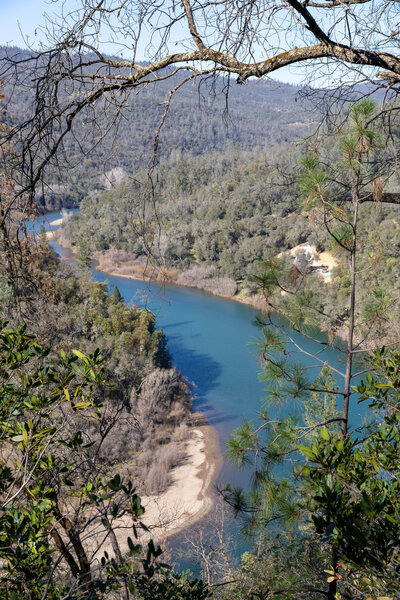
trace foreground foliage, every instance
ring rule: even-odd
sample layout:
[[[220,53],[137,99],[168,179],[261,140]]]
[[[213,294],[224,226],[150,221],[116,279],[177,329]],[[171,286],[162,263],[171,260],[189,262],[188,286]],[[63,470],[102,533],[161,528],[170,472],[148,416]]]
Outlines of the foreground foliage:
[[[335,548],[340,558],[337,569],[330,572],[330,577],[342,582],[346,591],[354,597],[399,597],[398,583],[400,575],[400,486],[399,482],[400,436],[400,384],[395,374],[400,364],[400,355],[384,348],[375,352],[370,362],[375,374],[370,376],[356,388],[362,402],[367,402],[374,415],[371,431],[343,439],[340,435],[323,428],[314,438],[311,445],[300,446],[300,450],[307,459],[307,465],[302,469],[301,477],[305,486],[305,505],[317,533],[325,542]]]
[[[349,281],[344,318],[324,313],[308,285],[309,263],[300,257],[291,266],[281,255],[268,260],[258,281],[271,310],[277,310],[288,319],[292,329],[275,315],[266,315],[259,353],[263,364],[262,380],[266,383],[267,397],[260,421],[245,423],[231,437],[228,453],[237,464],[254,464],[253,489],[247,496],[239,490],[225,489],[223,493],[236,510],[250,513],[249,527],[264,529],[272,524],[290,525],[299,531],[299,540],[316,542],[322,557],[311,577],[314,582],[324,573],[326,580],[322,586],[308,586],[308,593],[333,599],[398,598],[400,500],[399,479],[400,431],[397,372],[400,356],[384,348],[374,354],[366,380],[360,383],[360,377],[366,372],[360,348],[366,339],[375,345],[381,322],[385,323],[385,307],[391,300],[382,293],[374,311],[366,315],[359,302],[364,256],[359,257],[361,247],[359,210],[365,199],[372,197],[371,182],[376,185],[378,170],[385,167],[376,158],[380,140],[375,127],[375,104],[365,99],[353,107],[338,147],[338,165],[323,166],[320,157],[312,153],[304,159],[301,187],[306,196],[304,208],[324,225],[334,247],[339,248],[346,260],[344,264]],[[313,328],[321,313],[332,320],[330,335],[321,339]],[[366,401],[371,412],[369,419],[358,416],[357,404]],[[328,364],[327,349],[334,349],[337,360]],[[345,339],[345,345],[334,337],[339,326]],[[283,291],[281,303],[274,303],[276,289]],[[298,593],[307,591],[304,580],[296,586]],[[296,353],[306,362],[294,363]]]
[[[20,598],[92,598],[108,597],[116,591],[123,598],[205,598],[209,595],[203,584],[175,574],[155,561],[162,552],[150,541],[145,551],[136,539],[144,510],[131,482],[123,480],[117,472],[112,479],[102,478],[98,463],[98,452],[92,453],[91,449],[96,442],[86,431],[70,428],[76,413],[89,422],[100,420],[103,402],[94,396],[95,388],[104,382],[104,360],[98,350],[87,356],[77,349],[67,355],[63,350],[56,362],[49,359],[50,350],[39,345],[34,336],[26,334],[26,328],[8,329],[1,323],[0,346],[1,411],[0,416],[0,494],[2,511],[0,517],[0,557],[2,561],[0,576],[0,597],[9,600]],[[129,517],[132,538],[128,536],[129,557],[122,557],[119,538],[115,531],[115,524],[124,517]],[[113,551],[107,551],[107,540]]]

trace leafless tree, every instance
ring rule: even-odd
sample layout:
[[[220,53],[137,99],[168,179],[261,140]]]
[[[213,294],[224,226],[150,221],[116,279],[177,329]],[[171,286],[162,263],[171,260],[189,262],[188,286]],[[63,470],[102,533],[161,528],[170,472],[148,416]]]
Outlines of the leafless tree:
[[[160,242],[161,228],[147,226],[149,210],[157,222],[156,194],[159,136],[174,96],[184,85],[197,84],[200,88],[211,81],[211,89],[228,92],[232,80],[241,85],[253,78],[265,78],[287,67],[297,67],[309,84],[330,89],[329,93],[318,94],[319,99],[338,100],[332,89],[363,82],[389,89],[395,94],[400,80],[399,2],[392,0],[283,0],[276,1],[189,0],[160,2],[137,0],[81,0],[73,10],[66,0],[54,0],[55,16],[46,15],[40,32],[41,48],[23,53],[6,48],[1,59],[0,77],[9,82],[15,91],[31,94],[33,111],[5,132],[0,132],[0,143],[3,147],[13,139],[19,148],[11,162],[17,199],[29,196],[32,207],[40,186],[46,186],[49,171],[72,160],[64,143],[72,136],[83,154],[87,154],[107,136],[117,136],[132,97],[149,86],[162,82],[169,83],[149,162],[148,176],[141,183],[141,192],[132,203],[132,226],[151,256],[154,245]],[[381,201],[400,202],[399,195],[381,194]]]
[[[171,84],[165,102],[165,110],[155,136],[152,167],[156,161],[159,131],[166,117],[172,97],[184,85],[194,81],[203,81],[206,76],[222,74],[227,87],[231,77],[240,85],[252,78],[262,78],[289,66],[298,66],[314,85],[330,87],[343,83],[366,81],[396,89],[400,79],[399,3],[394,0],[282,0],[278,2],[246,0],[237,3],[230,0],[184,0],[180,3],[136,0],[81,0],[78,9],[69,10],[66,2],[56,2],[59,17],[47,18],[42,28],[42,45],[39,51],[21,55],[6,52],[1,72],[3,76],[34,92],[33,113],[12,129],[11,135],[21,137],[20,182],[23,190],[32,192],[44,176],[46,168],[62,156],[63,145],[68,134],[79,137],[74,123],[80,115],[85,114],[85,124],[98,130],[96,143],[112,129],[116,132],[130,95],[160,81],[170,80]],[[121,54],[123,58],[108,55],[108,49]],[[89,151],[80,137],[82,150]]]
[[[206,522],[191,528],[184,533],[182,544],[176,553],[183,556],[191,555],[194,563],[200,567],[203,580],[209,585],[236,580],[234,571],[237,566],[233,549],[235,545],[235,532],[229,528],[229,509],[224,501],[219,497],[211,514],[207,516]]]

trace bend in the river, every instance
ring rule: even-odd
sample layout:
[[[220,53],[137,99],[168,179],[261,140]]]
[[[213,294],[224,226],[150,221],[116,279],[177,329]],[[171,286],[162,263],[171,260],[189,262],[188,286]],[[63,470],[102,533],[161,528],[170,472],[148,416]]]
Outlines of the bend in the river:
[[[156,314],[157,322],[167,336],[169,350],[177,367],[194,385],[194,410],[200,411],[217,431],[221,452],[231,431],[240,424],[244,418],[253,419],[260,413],[264,392],[258,377],[260,368],[256,351],[251,346],[259,334],[255,321],[258,311],[253,307],[228,299],[216,297],[200,290],[173,285],[161,286],[154,282],[150,284],[143,281],[114,276],[92,269],[91,274],[93,280],[108,283],[110,291],[117,285],[126,302],[148,307]],[[218,477],[219,482],[228,481],[235,485],[248,483],[248,476],[234,469],[225,461]],[[340,368],[343,358],[336,352],[328,348],[324,353],[323,359]],[[312,352],[316,347],[293,332],[293,337]],[[60,213],[54,212],[40,219],[47,223],[59,217]],[[361,417],[360,409],[356,408],[352,416],[353,422],[359,422]],[[313,360],[302,355],[301,362],[309,367],[313,364]],[[53,242],[53,246],[60,255],[64,254],[63,249]],[[291,406],[289,410],[297,410],[302,407]]]

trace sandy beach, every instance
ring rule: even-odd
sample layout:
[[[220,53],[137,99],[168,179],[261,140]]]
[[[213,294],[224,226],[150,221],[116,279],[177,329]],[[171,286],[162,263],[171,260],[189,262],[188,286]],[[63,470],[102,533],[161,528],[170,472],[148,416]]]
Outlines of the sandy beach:
[[[145,544],[151,539],[162,546],[168,537],[190,527],[194,523],[204,517],[214,504],[214,495],[213,482],[222,462],[219,453],[217,436],[215,430],[207,424],[194,426],[186,443],[185,456],[181,463],[170,472],[173,482],[163,493],[157,496],[141,496],[142,506],[146,509],[142,520],[149,531],[138,528],[139,543]],[[96,518],[86,532],[87,539],[92,540],[91,544],[93,556],[100,558],[106,551],[109,555],[113,555],[112,543],[100,520]],[[127,539],[129,535],[133,539],[131,518],[127,516],[113,521],[113,527],[121,551],[123,555],[129,552]],[[193,413],[192,418],[197,421],[204,421],[204,417],[197,413]]]
[[[53,227],[59,227],[63,223],[64,219],[62,216],[61,218],[54,220],[49,224]]]
[[[192,429],[190,438],[186,444],[186,455],[183,463],[174,468],[171,473],[173,482],[165,492],[158,496],[142,497],[142,503],[145,508],[144,522],[151,531],[151,537],[160,543],[168,537],[186,528],[206,515],[214,503],[214,491],[213,484],[222,462],[219,452],[216,431],[210,425],[204,425]]]
[[[48,241],[54,241],[56,238],[56,234],[57,230],[54,230],[50,231],[46,231],[46,237]],[[50,222],[49,225],[52,227],[60,227],[62,224],[64,219],[63,218],[59,218]]]

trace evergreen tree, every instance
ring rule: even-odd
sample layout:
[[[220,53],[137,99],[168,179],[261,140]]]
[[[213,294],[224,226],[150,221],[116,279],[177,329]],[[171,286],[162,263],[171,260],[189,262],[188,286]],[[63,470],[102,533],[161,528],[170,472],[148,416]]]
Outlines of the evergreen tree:
[[[91,252],[90,245],[87,239],[82,236],[81,235],[77,243],[78,249],[78,261],[79,267],[83,270],[87,269],[90,267],[92,259],[91,256]]]
[[[255,461],[254,488],[248,498],[239,490],[233,490],[228,486],[223,492],[230,503],[251,515],[249,525],[264,527],[272,522],[291,523],[309,529],[310,515],[322,547],[329,551],[321,568],[329,571],[326,590],[320,592],[330,600],[349,597],[349,591],[364,571],[357,570],[361,563],[366,564],[365,550],[368,546],[387,524],[377,524],[378,533],[372,527],[361,536],[362,527],[367,527],[367,514],[370,509],[372,522],[383,508],[384,476],[376,482],[380,468],[371,471],[367,454],[387,433],[382,430],[372,434],[368,428],[362,429],[361,442],[354,441],[355,432],[349,430],[350,405],[354,405],[359,391],[354,389],[353,382],[358,373],[355,359],[360,354],[373,322],[384,318],[379,306],[367,320],[356,304],[358,268],[357,257],[360,249],[359,210],[366,198],[372,199],[371,187],[377,176],[377,162],[373,160],[379,141],[374,123],[375,105],[367,99],[354,106],[349,116],[347,130],[338,147],[339,160],[331,173],[322,167],[316,154],[309,155],[303,160],[300,187],[306,198],[303,209],[317,218],[347,258],[349,283],[348,310],[343,316],[331,315],[331,330],[328,339],[319,342],[313,329],[321,312],[318,300],[308,287],[308,278],[314,276],[310,269],[301,270],[283,256],[273,257],[265,263],[262,273],[256,278],[271,310],[283,313],[293,327],[315,350],[306,349],[288,333],[283,322],[271,312],[264,321],[261,355],[264,364],[262,376],[267,388],[268,398],[261,422],[256,429],[248,422],[235,432],[229,443],[228,455],[239,465],[251,460]],[[299,401],[305,408],[303,416],[292,409],[292,415],[282,419],[268,417],[269,407]],[[300,364],[294,363],[292,355],[296,350],[322,368],[315,380],[310,379]],[[330,347],[341,353],[344,369],[326,364],[324,350]],[[391,537],[392,545],[385,537],[380,551],[388,550],[380,562],[391,561],[396,554],[397,543]],[[291,476],[277,477],[277,469],[286,461],[292,461],[293,469]],[[341,564],[347,569],[347,560],[354,570],[350,583],[337,573]],[[397,509],[396,486],[389,494],[393,509],[385,508],[390,516]],[[357,536],[363,539],[362,558],[356,559]],[[298,457],[299,448],[314,467],[302,464]],[[345,331],[345,346],[334,336],[338,330]],[[397,422],[390,424],[397,441]],[[358,534],[357,515],[364,521]],[[353,484],[360,492],[345,489]]]
[[[124,301],[124,300],[117,286],[118,285],[115,285],[113,291],[110,296],[112,303],[117,304],[118,304]]]

